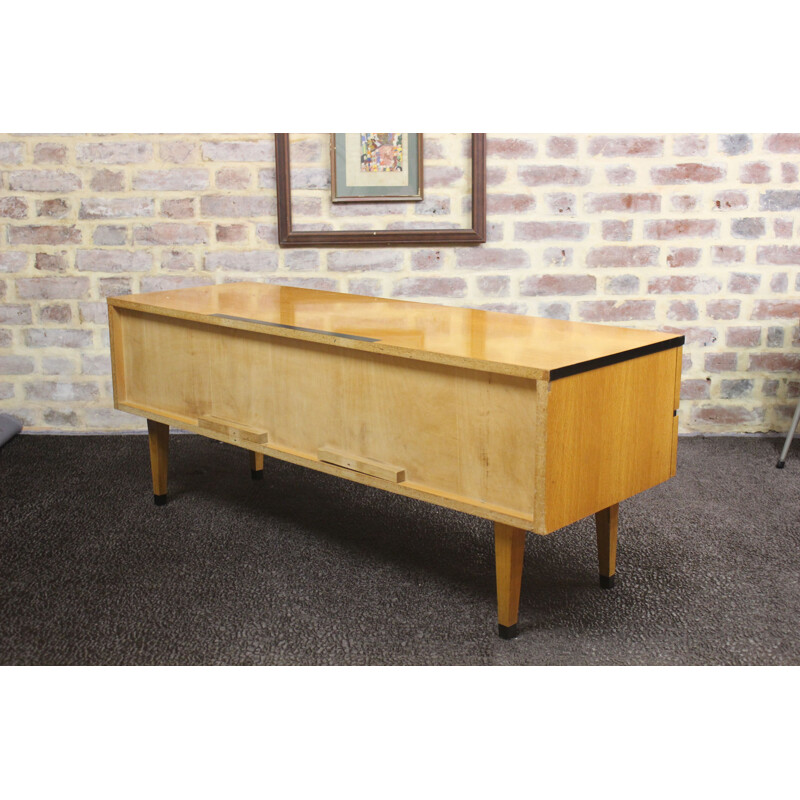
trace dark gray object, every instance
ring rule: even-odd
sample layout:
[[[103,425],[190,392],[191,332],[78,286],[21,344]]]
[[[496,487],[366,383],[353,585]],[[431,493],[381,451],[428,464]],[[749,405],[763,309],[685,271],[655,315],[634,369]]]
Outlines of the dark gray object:
[[[1,447],[22,430],[22,424],[13,417],[4,414],[0,414],[0,447]]]

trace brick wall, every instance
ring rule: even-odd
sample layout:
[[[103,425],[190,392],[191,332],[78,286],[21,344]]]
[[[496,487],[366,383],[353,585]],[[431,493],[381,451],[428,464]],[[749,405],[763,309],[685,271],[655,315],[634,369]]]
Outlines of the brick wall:
[[[273,140],[271,135],[0,135],[0,413],[16,414],[30,429],[88,431],[141,429],[141,421],[112,410],[105,301],[109,295],[248,279],[686,333],[681,412],[682,432],[785,432],[800,390],[800,134],[490,135],[488,141],[488,243],[478,248],[363,250],[281,250],[277,247]],[[445,210],[463,214],[455,199],[464,176],[450,137],[426,136],[426,202],[401,211],[424,224]],[[301,224],[318,228],[332,223],[325,169],[319,170],[306,184]],[[297,156],[325,163],[325,136],[310,136]]]

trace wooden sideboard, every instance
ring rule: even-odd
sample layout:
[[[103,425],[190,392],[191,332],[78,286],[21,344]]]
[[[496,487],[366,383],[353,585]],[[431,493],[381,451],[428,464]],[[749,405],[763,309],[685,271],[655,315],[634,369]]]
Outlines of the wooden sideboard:
[[[155,501],[166,501],[168,434],[171,425],[248,449],[254,477],[262,472],[264,454],[378,488],[477,515],[494,522],[500,635],[516,636],[525,531],[547,534],[592,514],[596,515],[600,584],[609,589],[614,583],[618,503],[675,475],[678,408],[683,337],[670,334],[255,283],[236,283],[108,298],[115,407],[147,418]]]

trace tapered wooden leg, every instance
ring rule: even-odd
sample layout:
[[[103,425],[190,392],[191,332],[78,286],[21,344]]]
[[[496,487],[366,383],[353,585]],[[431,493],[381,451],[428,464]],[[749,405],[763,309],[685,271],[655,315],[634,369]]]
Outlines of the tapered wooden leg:
[[[503,523],[495,522],[495,543],[498,613],[498,629],[500,637],[508,639],[516,637],[518,632],[517,628],[525,539],[525,531]]]
[[[595,514],[597,536],[600,585],[604,588],[610,589],[614,586],[615,580],[619,504],[615,504]]]
[[[264,454],[258,452],[250,451],[251,476],[253,480],[261,480],[264,476]]]
[[[148,419],[147,421],[148,427],[151,468],[153,485],[154,501],[156,505],[166,504],[167,496],[169,425]]]

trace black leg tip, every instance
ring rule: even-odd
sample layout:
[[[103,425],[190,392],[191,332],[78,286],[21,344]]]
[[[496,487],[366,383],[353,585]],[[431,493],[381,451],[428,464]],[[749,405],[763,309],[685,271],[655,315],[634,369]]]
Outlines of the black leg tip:
[[[781,460],[779,460],[776,465],[776,468],[781,469],[783,469],[785,465],[785,461]]]
[[[164,506],[167,502],[167,494],[160,495],[154,494],[154,504],[158,506]]]
[[[264,476],[264,470],[262,469],[260,470],[251,470],[251,476],[252,480],[263,480]]]
[[[599,578],[600,582],[600,586],[605,589],[610,589],[614,587],[616,575],[606,576],[600,575]]]
[[[498,631],[500,638],[508,640],[518,637],[518,627],[516,623],[510,626],[505,626],[501,624],[498,625]]]

